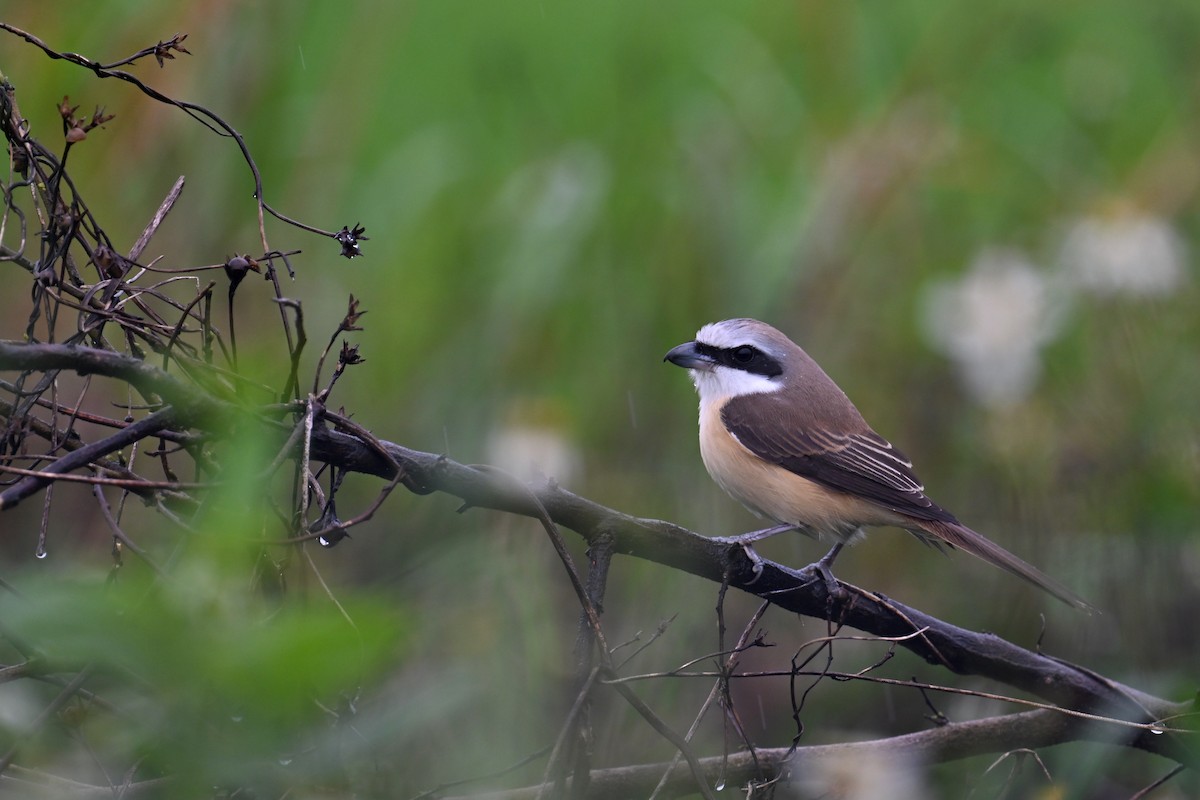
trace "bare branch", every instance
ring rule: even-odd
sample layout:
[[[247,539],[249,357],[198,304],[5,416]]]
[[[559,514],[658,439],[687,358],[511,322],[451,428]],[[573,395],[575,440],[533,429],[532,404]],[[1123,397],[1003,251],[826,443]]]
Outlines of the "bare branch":
[[[39,475],[27,475],[0,494],[0,511],[12,507],[50,483],[52,479],[45,474],[69,472],[172,426],[175,422],[177,414],[173,407],[167,406],[101,440],[71,451],[44,468]]]
[[[873,635],[892,638],[927,661],[963,675],[980,675],[1036,695],[1063,707],[1149,725],[1187,709],[1108,680],[1061,660],[1024,649],[992,634],[965,630],[890,599],[851,586],[850,599],[830,601],[822,581],[813,581],[807,574],[764,559],[762,574],[757,576],[741,549],[705,537],[668,522],[634,517],[583,498],[552,484],[519,489],[493,475],[439,456],[384,442],[392,459],[405,468],[408,486],[424,491],[441,491],[460,498],[469,505],[537,517],[541,506],[555,522],[580,533],[589,543],[599,530],[613,534],[615,551],[670,566],[719,583],[732,559],[730,585],[769,601],[783,609],[817,618],[830,618]],[[387,463],[363,442],[334,431],[317,429],[312,446],[313,457],[357,471],[391,478]],[[1174,737],[1144,729],[1133,738],[1130,745],[1191,765],[1198,757]],[[535,495],[539,507],[530,502],[529,491]]]

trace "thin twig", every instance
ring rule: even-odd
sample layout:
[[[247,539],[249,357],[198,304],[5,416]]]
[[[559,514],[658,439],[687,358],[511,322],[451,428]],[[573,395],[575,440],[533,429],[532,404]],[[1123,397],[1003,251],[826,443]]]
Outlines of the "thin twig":
[[[175,423],[177,415],[174,407],[168,406],[105,438],[72,451],[53,462],[40,472],[44,475],[24,477],[11,487],[0,493],[0,511],[12,507],[44,487],[51,481],[44,474],[60,474],[69,472],[171,426]]]
[[[750,636],[770,606],[770,602],[764,602],[749,619],[732,651],[728,652],[721,666],[720,674],[700,708],[686,734],[685,739],[690,741],[698,730],[701,723],[711,707],[725,691],[728,676],[735,670],[741,653],[748,647]],[[649,800],[655,800],[666,785],[669,777],[682,757],[680,753],[676,753],[664,771],[662,777],[649,796]]]
[[[117,539],[127,548],[141,559],[161,578],[167,577],[165,573],[146,552],[130,539],[126,533],[122,530],[114,516],[100,486],[93,486],[93,493],[96,498],[103,517],[113,535]]]
[[[1152,792],[1162,786],[1185,769],[1185,766],[1180,764],[1175,766],[1167,773],[1142,789],[1130,796],[1129,800],[1143,800]]]
[[[128,257],[130,261],[137,261],[147,245],[169,213],[178,199],[184,187],[185,177],[180,175],[131,249]]]

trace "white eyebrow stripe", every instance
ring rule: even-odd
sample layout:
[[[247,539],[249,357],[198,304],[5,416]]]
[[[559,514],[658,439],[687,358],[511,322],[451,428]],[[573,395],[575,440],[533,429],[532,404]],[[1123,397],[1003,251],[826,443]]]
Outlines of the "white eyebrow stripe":
[[[734,320],[706,324],[696,333],[695,340],[722,349],[730,348],[746,344],[762,347],[761,337],[757,335],[753,327]]]

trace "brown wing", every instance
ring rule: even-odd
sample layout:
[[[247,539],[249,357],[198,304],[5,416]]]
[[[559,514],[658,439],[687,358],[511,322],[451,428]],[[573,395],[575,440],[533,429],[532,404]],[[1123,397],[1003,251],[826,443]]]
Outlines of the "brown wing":
[[[787,418],[782,411],[770,426],[750,425],[739,398],[735,398],[724,405],[721,416],[728,429],[742,445],[759,457],[827,487],[861,497],[893,511],[921,520],[934,520],[957,524],[955,517],[928,498],[908,459],[888,442],[868,428],[856,433],[836,433],[816,427],[786,424]],[[757,394],[758,403],[767,398]]]
[[[941,543],[963,550],[1022,577],[1070,605],[1093,612],[1094,608],[1070,589],[978,533],[960,524],[955,517],[926,497],[910,461],[883,438],[869,429],[851,405],[843,409],[839,424],[858,429],[850,433],[833,433],[806,417],[797,417],[794,411],[757,394],[755,417],[758,424],[749,425],[743,404],[736,397],[725,404],[721,415],[724,423],[739,442],[757,456],[832,489],[855,495],[913,519],[916,536],[926,543],[939,547]],[[761,411],[773,414],[770,425],[763,426]]]

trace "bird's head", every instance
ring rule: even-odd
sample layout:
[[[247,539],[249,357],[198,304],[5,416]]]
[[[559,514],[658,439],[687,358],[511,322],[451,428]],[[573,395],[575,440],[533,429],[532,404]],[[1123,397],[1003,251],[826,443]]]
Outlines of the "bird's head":
[[[666,354],[664,360],[688,369],[702,401],[715,399],[774,392],[783,388],[787,377],[787,366],[798,347],[779,331],[763,322],[751,319],[741,318],[707,324],[698,331],[694,340],[675,347]]]

